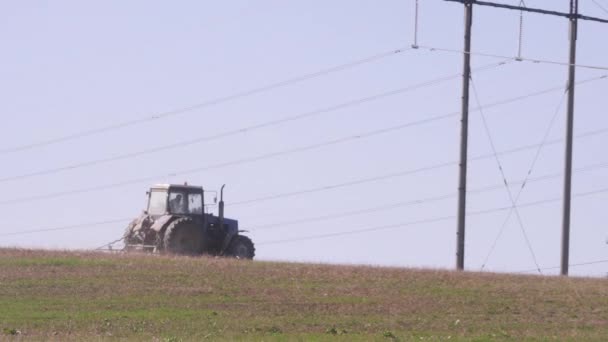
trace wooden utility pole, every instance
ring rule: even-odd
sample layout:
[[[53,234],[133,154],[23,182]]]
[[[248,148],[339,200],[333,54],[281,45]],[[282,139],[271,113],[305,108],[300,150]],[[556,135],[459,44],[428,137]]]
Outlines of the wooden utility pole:
[[[465,11],[464,57],[462,100],[461,134],[460,153],[459,178],[458,216],[457,235],[457,247],[456,264],[457,270],[464,270],[465,244],[466,199],[466,194],[468,146],[469,87],[471,72],[471,55],[472,15],[473,3],[469,0],[464,1]]]
[[[568,275],[569,257],[570,223],[571,221],[571,188],[572,166],[573,142],[574,106],[575,97],[576,47],[578,23],[578,0],[570,0],[570,41],[569,64],[568,97],[566,127],[565,160],[564,179],[562,233],[561,260],[561,275]]]

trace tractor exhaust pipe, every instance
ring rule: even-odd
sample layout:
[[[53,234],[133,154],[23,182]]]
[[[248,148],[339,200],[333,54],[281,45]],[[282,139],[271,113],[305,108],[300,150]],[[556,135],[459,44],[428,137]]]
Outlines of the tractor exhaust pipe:
[[[221,230],[225,230],[224,221],[224,209],[223,192],[225,185],[225,184],[221,186],[220,195],[220,199],[218,211],[218,216],[220,228]],[[233,236],[230,232],[229,229],[226,233],[220,254],[220,255],[224,255],[227,248]]]
[[[223,193],[225,185],[226,184],[222,185],[220,193],[220,199],[218,213],[220,229],[224,230],[224,208]]]

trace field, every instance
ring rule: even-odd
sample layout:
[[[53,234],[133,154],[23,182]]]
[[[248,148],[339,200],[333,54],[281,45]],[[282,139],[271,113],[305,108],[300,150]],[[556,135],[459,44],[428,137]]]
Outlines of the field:
[[[133,340],[156,341],[228,340],[283,341],[299,340],[356,341],[429,340],[433,341],[554,340],[580,341],[585,340],[605,341],[608,337],[608,281],[601,279],[571,279],[555,277],[517,276],[425,270],[240,261],[215,258],[198,258],[77,252],[59,252],[0,249],[0,340]]]

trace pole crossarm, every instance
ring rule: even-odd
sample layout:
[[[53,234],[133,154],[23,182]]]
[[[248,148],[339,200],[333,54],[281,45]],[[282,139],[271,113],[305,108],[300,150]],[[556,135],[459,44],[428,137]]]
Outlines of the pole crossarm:
[[[511,5],[507,4],[497,3],[485,1],[473,0],[443,0],[449,2],[455,2],[465,4],[470,3],[474,5],[487,6],[492,7],[509,9],[513,10],[529,12],[541,14],[559,16],[571,19],[572,18],[576,18],[582,20],[593,21],[603,23],[608,23],[608,19],[599,18],[575,13],[574,14],[563,12],[542,9]]]

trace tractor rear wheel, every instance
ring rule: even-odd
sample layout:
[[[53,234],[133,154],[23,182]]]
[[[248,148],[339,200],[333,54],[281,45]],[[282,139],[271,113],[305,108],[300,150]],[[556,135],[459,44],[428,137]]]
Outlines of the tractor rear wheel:
[[[203,239],[203,233],[201,228],[190,218],[178,218],[169,224],[164,235],[164,248],[166,252],[183,255],[197,255],[202,253]]]
[[[255,250],[253,242],[248,237],[241,235],[234,236],[227,249],[227,255],[239,259],[253,259],[255,254]]]

